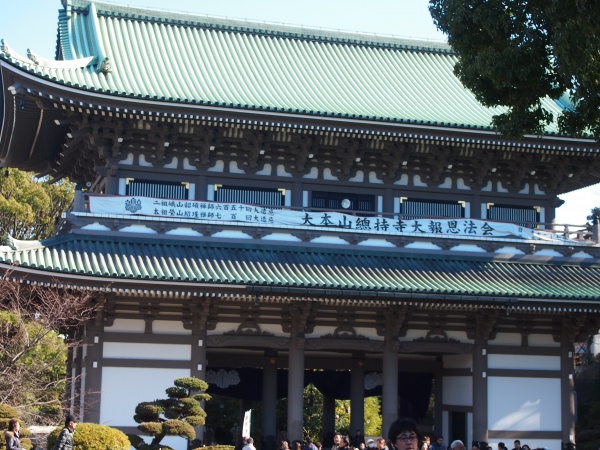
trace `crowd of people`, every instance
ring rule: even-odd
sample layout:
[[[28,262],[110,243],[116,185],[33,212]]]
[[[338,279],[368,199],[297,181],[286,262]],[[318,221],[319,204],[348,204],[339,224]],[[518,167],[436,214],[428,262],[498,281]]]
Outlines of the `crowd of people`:
[[[432,443],[430,437],[421,434],[415,421],[408,418],[396,420],[390,427],[387,437],[368,438],[366,442],[361,430],[356,430],[355,435],[351,437],[338,433],[334,435],[331,450],[465,450],[465,444],[460,440],[454,440],[446,447],[443,436],[437,436]],[[67,416],[64,427],[60,434],[54,450],[73,450],[73,435],[77,423],[72,416]],[[323,450],[322,442],[314,442],[313,438],[308,437],[305,442],[298,440],[290,442],[285,439],[278,439],[277,450]],[[5,435],[6,445],[6,450],[22,450],[20,443],[20,424],[18,419],[10,419]],[[495,450],[485,441],[474,441],[470,450]],[[244,441],[242,450],[256,450],[252,437],[246,437]],[[532,450],[528,444],[521,445],[520,440],[515,440],[513,450]],[[509,450],[502,441],[496,445],[498,450]],[[548,450],[544,448],[536,448],[535,450]]]
[[[436,436],[432,442],[431,437],[420,433],[418,426],[414,420],[406,418],[395,421],[390,427],[387,437],[370,438],[366,440],[360,429],[352,437],[338,433],[334,435],[331,449],[327,448],[324,450],[465,450],[466,446],[462,440],[454,440],[446,446],[443,436]],[[316,442],[310,437],[304,442],[297,440],[290,442],[280,437],[277,443],[277,450],[323,450],[322,442]],[[469,450],[495,450],[486,441],[474,441]],[[544,448],[532,448],[526,444],[521,445],[520,440],[515,440],[513,450],[548,450]],[[499,442],[496,450],[509,450],[503,442]],[[248,438],[246,445],[242,450],[256,450],[247,445],[248,440],[252,443],[252,438]]]

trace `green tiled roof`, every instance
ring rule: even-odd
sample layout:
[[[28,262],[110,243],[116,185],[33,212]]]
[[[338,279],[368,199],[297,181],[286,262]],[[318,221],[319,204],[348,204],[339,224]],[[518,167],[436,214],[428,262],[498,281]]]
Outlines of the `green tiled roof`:
[[[452,73],[456,58],[446,44],[352,33],[328,32],[321,30],[172,13],[80,0],[69,0],[67,9],[59,15],[59,49],[67,64],[38,59],[38,64],[14,54],[0,53],[0,57],[14,65],[48,80],[86,90],[133,98],[302,114],[312,114],[383,121],[488,129],[493,115],[501,110],[484,108]],[[547,99],[544,106],[556,115],[567,105]],[[548,126],[547,132],[557,132],[555,124]]]
[[[246,244],[238,246],[188,242],[173,240],[110,238],[76,235],[67,235],[40,242],[17,242],[13,247],[0,247],[0,262],[51,272],[103,278],[138,279],[252,286],[257,287],[359,291],[375,295],[391,293],[462,296],[600,301],[600,266],[596,265],[495,261],[490,258],[469,259],[459,255],[447,257],[361,251],[308,250],[297,247],[253,247]]]

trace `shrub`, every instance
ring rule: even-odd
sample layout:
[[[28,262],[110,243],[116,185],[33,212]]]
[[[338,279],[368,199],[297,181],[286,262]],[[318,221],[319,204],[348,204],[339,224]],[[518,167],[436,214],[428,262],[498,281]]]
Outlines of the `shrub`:
[[[125,434],[119,430],[108,426],[91,423],[78,423],[73,440],[73,450],[130,450],[130,441]],[[58,439],[59,435],[63,427],[58,427],[49,434],[47,441],[47,449],[53,449]]]

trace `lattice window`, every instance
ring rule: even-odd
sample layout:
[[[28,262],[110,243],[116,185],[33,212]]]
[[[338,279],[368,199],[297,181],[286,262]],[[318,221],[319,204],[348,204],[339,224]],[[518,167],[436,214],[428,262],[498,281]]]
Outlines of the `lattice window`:
[[[326,192],[322,191],[312,191],[311,206],[313,208],[336,210],[346,210],[366,212],[375,212],[376,208],[375,197],[376,196],[372,195]]]
[[[285,205],[285,189],[275,189],[233,186],[219,185],[215,185],[215,195],[214,200],[218,202],[229,203],[240,203],[276,207],[280,207]]]
[[[423,200],[419,199],[410,199],[403,196],[400,200],[400,214],[405,218],[439,217],[442,218],[465,218],[465,212],[466,202],[462,201]]]
[[[125,196],[136,196],[160,198],[173,199],[189,199],[189,183],[185,182],[165,182],[130,178],[126,180]]]
[[[537,206],[530,207],[501,204],[487,203],[487,219],[512,223],[529,228],[534,228],[539,226],[540,218],[541,218],[540,213],[541,208]]]

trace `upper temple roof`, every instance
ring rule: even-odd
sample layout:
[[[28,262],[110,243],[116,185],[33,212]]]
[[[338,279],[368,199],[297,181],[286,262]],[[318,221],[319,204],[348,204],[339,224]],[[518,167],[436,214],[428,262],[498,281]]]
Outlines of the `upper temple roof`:
[[[261,23],[144,9],[85,0],[69,0],[59,14],[57,53],[59,61],[46,60],[32,53],[26,58],[16,54],[5,43],[0,52],[0,59],[44,79],[79,89],[117,96],[179,103],[211,105],[246,110],[258,109],[285,113],[308,114],[489,130],[492,116],[501,110],[483,107],[453,74],[453,67],[457,60],[450,47],[443,43]],[[556,115],[568,105],[547,98],[543,105]],[[554,123],[547,128],[548,133],[555,133],[557,129]]]

